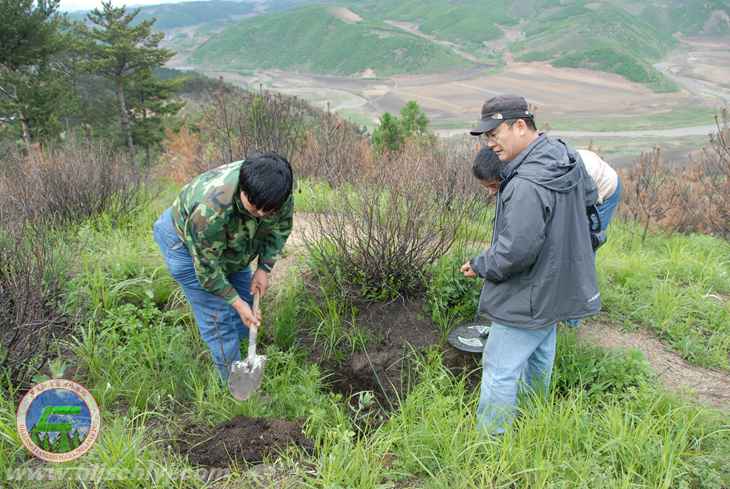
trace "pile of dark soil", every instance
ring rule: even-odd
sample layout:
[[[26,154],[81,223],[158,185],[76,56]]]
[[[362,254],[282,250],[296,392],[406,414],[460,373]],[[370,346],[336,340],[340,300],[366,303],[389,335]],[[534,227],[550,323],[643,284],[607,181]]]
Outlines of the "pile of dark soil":
[[[191,441],[186,441],[181,448],[189,457],[190,462],[196,465],[212,467],[226,467],[232,462],[253,464],[262,462],[266,458],[286,449],[291,446],[296,446],[311,452],[314,443],[303,435],[302,422],[263,418],[256,418],[244,416],[238,416],[202,433],[192,435]],[[197,432],[196,427],[190,427],[186,432]]]

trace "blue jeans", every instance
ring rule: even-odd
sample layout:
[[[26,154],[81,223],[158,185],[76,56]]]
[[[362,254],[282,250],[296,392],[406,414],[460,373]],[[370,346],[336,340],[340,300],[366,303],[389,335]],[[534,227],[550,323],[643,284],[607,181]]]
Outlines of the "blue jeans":
[[[171,218],[171,210],[167,208],[153,226],[154,238],[160,249],[170,274],[180,285],[191,307],[202,338],[207,344],[223,382],[227,380],[231,363],[240,360],[240,342],[248,337],[248,330],[244,325],[235,309],[220,297],[209,292],[202,287],[195,272],[192,258],[185,244],[178,235]],[[253,299],[250,291],[251,271],[248,267],[238,272],[226,276],[241,297],[251,305]]]
[[[479,404],[477,410],[477,427],[492,434],[503,433],[512,422],[516,412],[518,391],[523,384],[538,393],[547,394],[556,352],[556,325],[530,330],[492,323],[488,338],[483,351],[483,370]]]
[[[601,221],[601,234],[605,234],[607,228],[613,217],[615,211],[619,203],[622,191],[622,186],[620,176],[617,180],[617,186],[615,190],[601,205],[597,206],[597,210]]]

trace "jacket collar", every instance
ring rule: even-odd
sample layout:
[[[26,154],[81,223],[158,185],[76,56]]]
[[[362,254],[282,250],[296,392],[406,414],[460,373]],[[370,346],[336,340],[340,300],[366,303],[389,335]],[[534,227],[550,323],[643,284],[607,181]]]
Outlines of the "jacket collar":
[[[503,185],[505,185],[510,179],[514,177],[519,167],[529,155],[535,147],[545,141],[547,137],[545,133],[540,132],[538,137],[532,142],[520,153],[502,169],[501,174]]]

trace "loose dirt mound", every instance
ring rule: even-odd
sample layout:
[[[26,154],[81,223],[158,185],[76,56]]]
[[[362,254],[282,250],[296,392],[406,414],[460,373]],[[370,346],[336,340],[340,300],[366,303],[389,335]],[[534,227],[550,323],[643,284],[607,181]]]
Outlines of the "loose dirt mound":
[[[313,447],[312,441],[305,437],[302,430],[302,423],[277,419],[257,418],[238,416],[201,435],[197,435],[189,446],[183,447],[183,451],[187,453],[192,464],[211,467],[227,467],[231,462],[246,463],[261,463],[265,457],[271,456],[291,446],[297,446],[310,451]]]
[[[579,329],[578,336],[594,344],[608,348],[635,348],[642,351],[664,386],[671,391],[688,394],[701,402],[718,407],[730,408],[730,375],[719,371],[700,367],[689,364],[676,353],[669,350],[653,335],[645,331],[626,332],[609,323],[598,321],[583,323]]]

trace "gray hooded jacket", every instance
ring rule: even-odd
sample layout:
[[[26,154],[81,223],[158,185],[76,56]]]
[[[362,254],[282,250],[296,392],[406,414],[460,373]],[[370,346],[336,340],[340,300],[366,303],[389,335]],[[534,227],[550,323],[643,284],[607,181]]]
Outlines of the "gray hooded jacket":
[[[578,153],[561,141],[542,134],[502,170],[503,181],[497,198],[493,237],[491,247],[470,262],[474,271],[485,280],[480,299],[479,312],[496,323],[529,329],[544,327],[561,320],[581,318],[598,313],[601,305],[596,278],[594,253],[592,249],[586,206],[594,204],[597,198],[596,186],[587,173]]]

